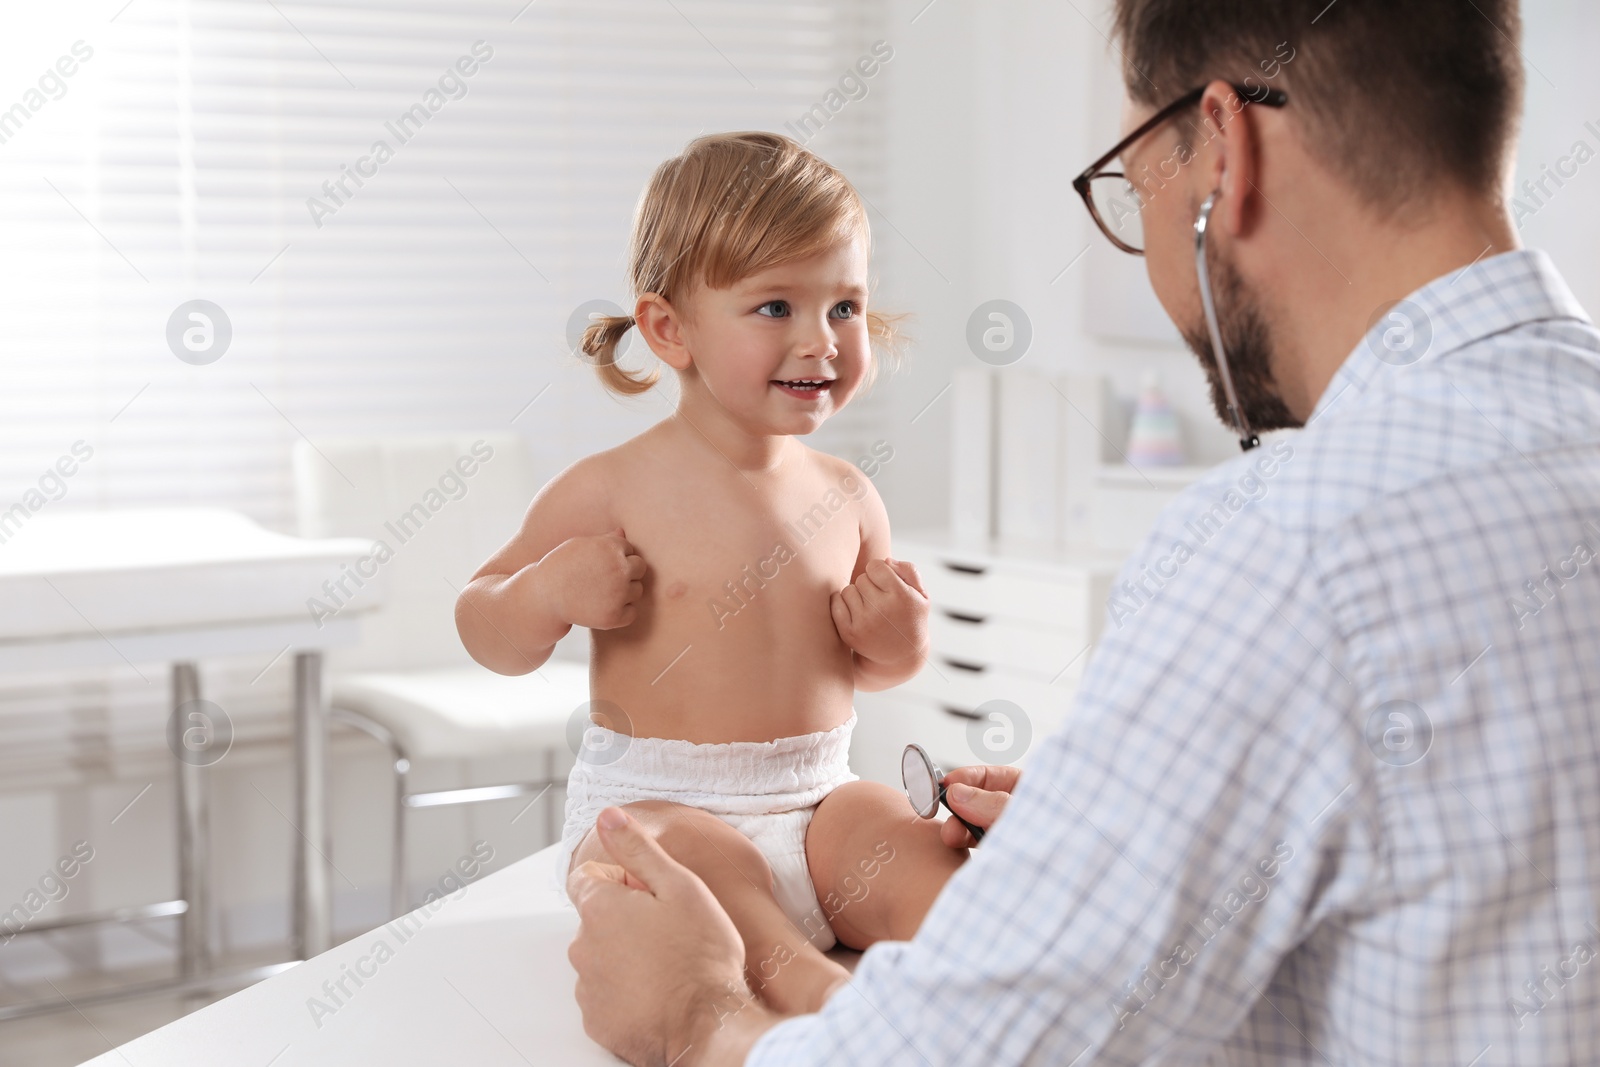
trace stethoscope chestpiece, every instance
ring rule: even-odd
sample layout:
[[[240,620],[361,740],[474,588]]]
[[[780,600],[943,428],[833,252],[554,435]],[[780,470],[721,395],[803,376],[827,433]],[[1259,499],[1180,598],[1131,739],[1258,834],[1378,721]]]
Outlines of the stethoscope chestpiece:
[[[984,836],[984,830],[973,825],[954,811],[947,800],[943,773],[920,744],[912,743],[906,746],[902,756],[902,780],[908,798],[914,811],[922,818],[935,818],[941,802],[980,843]]]

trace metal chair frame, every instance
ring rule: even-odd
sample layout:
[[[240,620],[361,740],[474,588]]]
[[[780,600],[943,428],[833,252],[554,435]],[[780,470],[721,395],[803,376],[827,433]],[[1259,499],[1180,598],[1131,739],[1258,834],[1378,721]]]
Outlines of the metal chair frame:
[[[555,773],[555,751],[547,748],[544,754],[544,777],[530,781],[417,793],[407,792],[412,757],[392,730],[367,714],[347,708],[331,706],[328,713],[332,719],[365,733],[386,747],[391,753],[394,778],[390,908],[392,919],[413,910],[408,898],[406,875],[406,814],[408,810],[469,804],[543,793],[564,782]],[[559,836],[553,798],[545,807],[546,835],[553,841]]]

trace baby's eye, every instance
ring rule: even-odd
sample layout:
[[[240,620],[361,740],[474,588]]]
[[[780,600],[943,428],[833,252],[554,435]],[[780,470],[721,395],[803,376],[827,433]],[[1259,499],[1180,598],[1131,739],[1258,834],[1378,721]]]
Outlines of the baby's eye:
[[[839,319],[852,319],[860,313],[860,306],[854,301],[843,301],[833,307],[831,317]]]
[[[758,314],[768,317],[779,318],[786,317],[789,312],[789,304],[783,300],[772,300],[762,305],[756,309]]]

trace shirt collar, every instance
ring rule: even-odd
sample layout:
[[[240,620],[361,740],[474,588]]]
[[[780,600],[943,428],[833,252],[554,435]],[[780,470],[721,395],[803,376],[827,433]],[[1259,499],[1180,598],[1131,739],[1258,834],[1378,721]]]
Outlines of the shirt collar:
[[[1395,369],[1435,360],[1480,340],[1529,323],[1555,319],[1570,319],[1588,323],[1590,319],[1547,255],[1539,250],[1518,250],[1497,255],[1431,281],[1395,305],[1375,323],[1333,377],[1306,423],[1316,419],[1351,392],[1359,394],[1377,379]]]

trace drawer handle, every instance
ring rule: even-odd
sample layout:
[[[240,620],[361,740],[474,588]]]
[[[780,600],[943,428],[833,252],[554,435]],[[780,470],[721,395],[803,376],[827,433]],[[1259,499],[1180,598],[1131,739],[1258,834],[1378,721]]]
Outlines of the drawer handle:
[[[987,669],[987,665],[954,659],[947,657],[942,657],[946,665],[956,669],[973,673],[982,673]]]
[[[986,573],[988,568],[981,565],[965,564],[948,561],[944,561],[944,566],[949,570],[959,573],[980,576]]]
[[[988,616],[980,615],[976,615],[960,612],[949,609],[942,609],[945,616],[952,620],[964,623],[975,624],[982,624],[986,622]]]
[[[985,716],[975,711],[960,708],[946,704],[941,706],[943,711],[951,715],[965,719],[979,721],[985,719]]]

